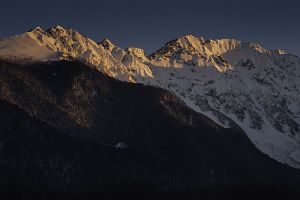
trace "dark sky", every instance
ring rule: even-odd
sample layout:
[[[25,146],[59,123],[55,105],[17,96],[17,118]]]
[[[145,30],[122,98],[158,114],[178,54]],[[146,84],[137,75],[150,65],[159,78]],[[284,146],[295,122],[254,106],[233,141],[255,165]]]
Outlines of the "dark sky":
[[[166,42],[181,35],[190,34],[214,39],[219,38],[235,38],[240,40],[256,42],[269,49],[275,49],[280,48],[292,53],[300,55],[300,1],[296,0],[203,0],[174,0],[170,1],[162,0],[125,0],[121,1],[107,0],[106,1],[86,0],[0,0],[0,38],[24,32],[34,27],[39,26],[46,28],[56,25],[61,25],[65,27],[73,28],[96,41],[100,41],[107,37],[120,46],[124,48],[129,45],[144,48],[148,54],[152,51],[162,46]]]

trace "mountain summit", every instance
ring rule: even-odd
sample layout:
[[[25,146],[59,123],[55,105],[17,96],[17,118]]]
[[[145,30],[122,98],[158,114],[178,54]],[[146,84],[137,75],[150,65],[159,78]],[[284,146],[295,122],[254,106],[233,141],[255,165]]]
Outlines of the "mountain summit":
[[[107,39],[98,44],[74,30],[56,26],[45,31],[39,27],[23,34],[0,40],[0,59],[27,63],[60,60],[76,60],[84,63],[92,68],[118,80],[160,87],[173,93],[195,111],[205,115],[223,127],[229,127],[241,130],[246,134],[257,148],[277,161],[287,164],[300,169],[300,58],[280,50],[270,51],[257,44],[239,41],[234,39],[206,40],[201,37],[186,35],[171,41],[148,57],[144,55],[143,49],[132,47],[122,49]]]

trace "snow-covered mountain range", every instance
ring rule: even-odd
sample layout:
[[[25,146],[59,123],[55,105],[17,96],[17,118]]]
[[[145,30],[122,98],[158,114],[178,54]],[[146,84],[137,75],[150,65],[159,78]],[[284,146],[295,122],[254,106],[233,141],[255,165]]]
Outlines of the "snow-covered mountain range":
[[[23,34],[0,40],[0,58],[23,62],[29,62],[74,59],[85,63],[110,76],[120,80],[135,83],[139,83],[161,87],[174,93],[190,107],[199,112],[209,117],[219,124],[225,127],[232,127],[243,130],[255,145],[263,152],[276,160],[300,169],[300,58],[280,50],[270,51],[257,44],[230,39],[208,40],[190,35],[183,36],[169,42],[164,46],[149,56],[146,56],[143,49],[132,47],[125,49],[120,48],[107,39],[97,43],[74,30],[57,26],[46,30],[38,27]]]

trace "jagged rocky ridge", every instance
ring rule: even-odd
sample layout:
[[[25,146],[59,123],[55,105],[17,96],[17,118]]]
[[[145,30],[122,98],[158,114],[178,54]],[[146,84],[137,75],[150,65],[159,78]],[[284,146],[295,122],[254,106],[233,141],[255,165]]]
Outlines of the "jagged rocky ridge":
[[[300,97],[299,93],[300,79],[300,61],[299,57],[286,53],[282,50],[270,51],[256,44],[238,41],[233,39],[207,40],[189,35],[184,36],[169,42],[162,48],[147,57],[142,49],[131,47],[124,49],[117,46],[107,39],[98,44],[75,31],[58,26],[45,31],[39,27],[23,34],[0,41],[0,57],[7,59],[16,59],[24,58],[36,61],[75,59],[83,62],[106,74],[119,80],[156,86],[169,90],[180,98],[190,107],[196,111],[205,115],[224,127],[232,127],[243,130],[251,140],[260,150],[276,160],[297,168],[300,167],[300,132],[299,127],[300,121]]]
[[[115,195],[123,190],[147,197],[148,193],[169,192],[176,197],[181,192],[206,192],[208,196],[225,198],[224,194],[234,196],[241,192],[243,199],[258,195],[270,197],[279,195],[289,198],[297,194],[299,188],[300,174],[298,170],[279,163],[257,150],[243,132],[229,128],[224,128],[186,106],[180,99],[163,89],[118,81],[100,73],[95,69],[78,62],[62,61],[27,64],[18,64],[1,61],[0,74],[0,106],[1,110],[0,143],[0,182],[1,190],[20,198],[45,196],[51,199],[56,194],[60,198],[68,197],[72,198],[86,199],[88,194],[98,191],[99,197],[103,197],[105,191]]]

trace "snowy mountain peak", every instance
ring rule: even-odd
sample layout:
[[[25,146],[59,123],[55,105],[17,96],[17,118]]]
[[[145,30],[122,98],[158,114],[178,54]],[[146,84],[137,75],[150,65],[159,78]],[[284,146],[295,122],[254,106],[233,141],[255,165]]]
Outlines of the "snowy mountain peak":
[[[211,40],[211,39],[204,41],[206,40],[202,37],[196,37],[192,35],[185,35],[169,42],[163,47],[157,51],[153,53],[150,57],[153,59],[173,54],[179,54],[183,52],[190,54],[196,54],[200,55],[205,56],[217,55],[218,56],[236,48],[240,46],[241,46],[241,42],[237,40],[233,39],[229,39]]]
[[[256,51],[262,54],[266,54],[270,55],[271,53],[270,51],[264,48],[260,45],[255,43],[247,42],[245,43],[243,43],[243,47],[247,47],[251,48]]]
[[[189,66],[206,67],[212,67],[212,69],[217,71],[224,72],[232,67],[226,62],[221,54],[234,47],[231,46],[238,46],[234,40],[219,40],[215,41],[211,40],[205,41],[203,37],[198,38],[192,35],[185,35],[169,42],[163,47],[149,56],[149,58],[153,65],[164,67],[171,67],[180,68]]]
[[[202,38],[198,38],[192,35],[186,35],[173,40],[172,40],[165,44],[166,45],[150,55],[149,57],[153,59],[156,59],[161,57],[174,55],[180,53],[184,51],[190,52],[194,52],[200,49],[204,44],[204,39]]]
[[[65,32],[63,31],[68,30],[63,27],[59,25],[55,25],[57,26],[50,27],[48,30],[48,32]]]
[[[148,60],[148,59],[145,55],[144,49],[139,48],[135,47],[128,47],[126,50],[128,53],[134,56],[139,59],[143,62],[149,61]]]
[[[45,30],[43,29],[39,26],[35,27],[37,28],[31,29],[27,32],[34,32],[32,33],[37,32],[45,33]]]
[[[112,51],[115,46],[116,48],[116,45],[112,43],[109,39],[105,38],[107,39],[105,39],[98,44],[101,45],[106,49],[110,51]]]
[[[281,49],[278,49],[271,51],[273,54],[278,55],[282,55],[289,54],[287,52]]]
[[[211,53],[212,54],[220,55],[232,50],[236,48],[241,46],[241,41],[240,41],[233,39],[226,39],[210,40],[212,39],[205,41],[205,46]]]
[[[57,26],[52,27],[47,30],[47,34],[48,33],[53,37],[59,37],[68,36],[72,36],[73,32],[75,34],[76,32],[79,36],[80,35],[79,33],[72,29],[67,29],[66,27],[66,29],[61,26],[57,25]]]
[[[201,36],[200,38],[194,36],[190,34],[186,35],[180,37],[174,41],[176,43],[182,48],[190,49],[188,48],[192,47],[196,48],[198,47],[204,44],[204,40]],[[200,43],[201,45],[199,45]]]

